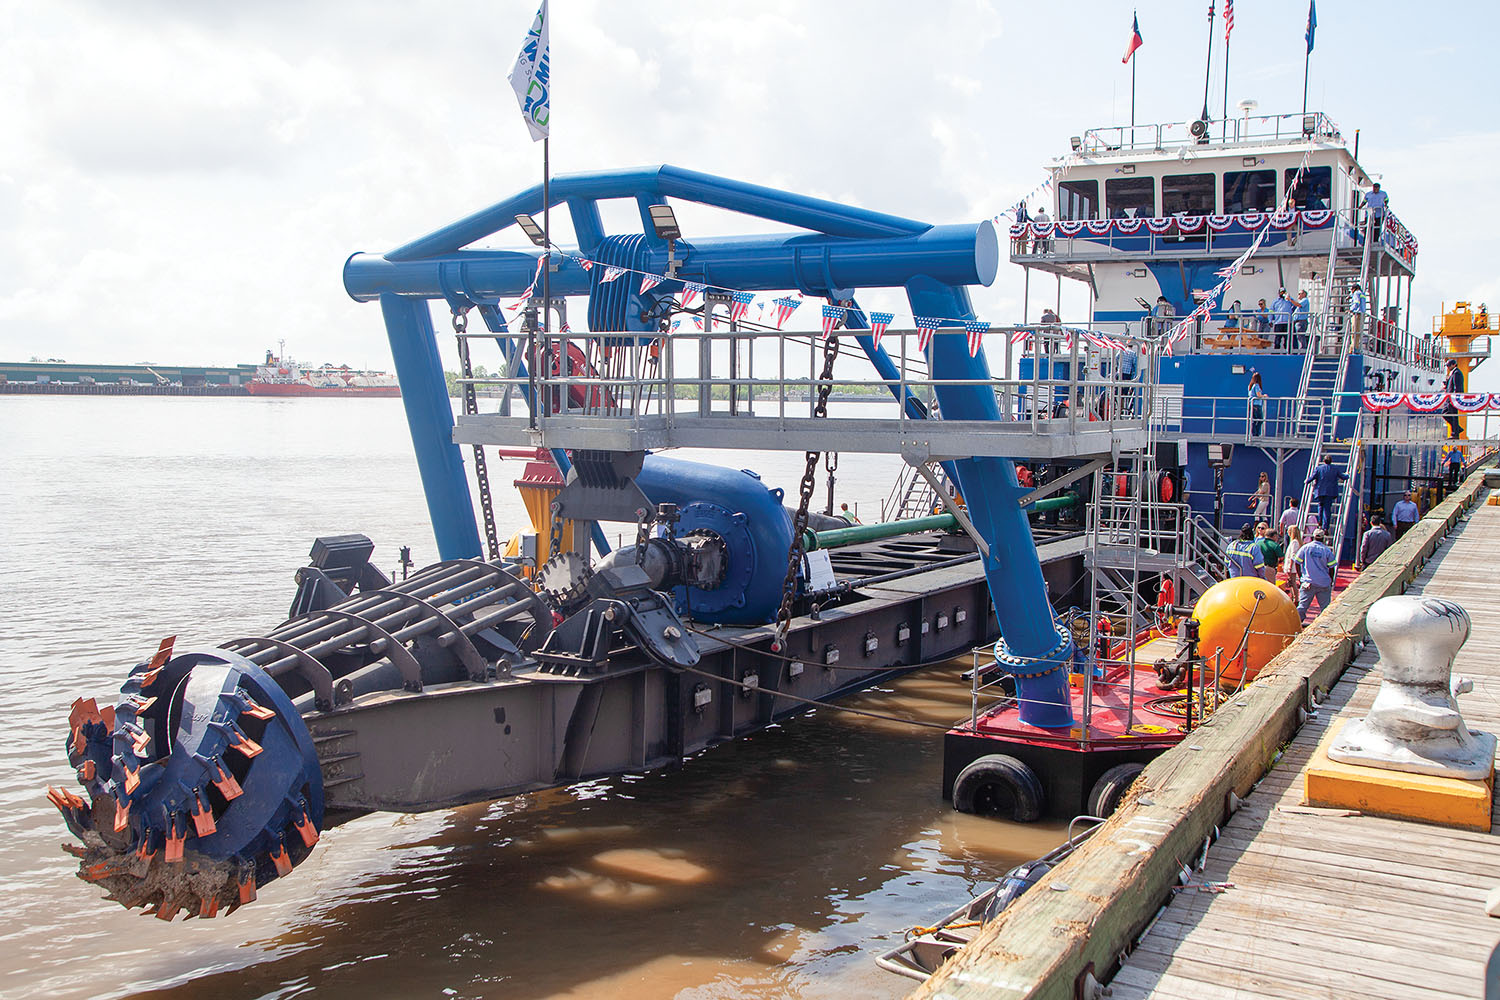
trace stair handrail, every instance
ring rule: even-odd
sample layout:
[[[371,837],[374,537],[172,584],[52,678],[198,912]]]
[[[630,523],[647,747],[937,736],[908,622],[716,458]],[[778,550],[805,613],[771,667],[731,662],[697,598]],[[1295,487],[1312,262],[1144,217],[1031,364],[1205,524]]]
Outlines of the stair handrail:
[[[1360,491],[1357,481],[1362,469],[1363,450],[1359,436],[1356,434],[1351,437],[1345,465],[1348,477],[1334,514],[1334,519],[1337,523],[1332,544],[1335,568],[1339,565],[1348,517],[1350,502]]]

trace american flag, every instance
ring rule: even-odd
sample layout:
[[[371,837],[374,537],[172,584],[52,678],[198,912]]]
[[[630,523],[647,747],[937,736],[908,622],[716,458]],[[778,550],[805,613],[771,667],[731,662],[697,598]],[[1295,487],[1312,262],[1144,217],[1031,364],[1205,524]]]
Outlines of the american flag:
[[[888,326],[894,319],[894,314],[887,312],[873,312],[868,315],[871,326],[873,345],[878,348],[882,337]]]
[[[605,283],[613,281],[625,274],[626,268],[617,266],[606,265],[605,275],[601,279],[601,283]]]
[[[933,335],[941,323],[939,319],[923,317],[914,317],[914,322],[918,335],[918,348],[923,351],[927,350]]]
[[[1010,340],[1012,344],[1020,343],[1030,339],[1031,335],[1030,331],[1023,329],[1018,329],[1011,334]]]
[[[566,320],[564,320],[561,325],[559,332],[565,334],[570,333],[571,331],[570,327]]]
[[[580,257],[575,258],[582,269],[587,272],[592,270],[595,263],[591,260],[580,256]]]
[[[1225,0],[1223,15],[1225,26],[1225,42],[1228,43],[1230,39],[1230,34],[1234,26],[1234,0]]]
[[[990,329],[990,323],[982,321],[970,320],[964,322],[964,327],[968,335],[969,350],[971,357],[977,355],[980,349],[983,335]]]
[[[641,277],[640,292],[643,294],[652,288],[660,284],[663,279],[653,275],[646,274]]]
[[[704,291],[706,286],[704,284],[693,282],[684,282],[679,304],[684,308],[690,307],[700,294]]]
[[[754,293],[746,291],[732,292],[732,303],[730,313],[730,321],[736,321],[744,318],[754,297]]]
[[[776,323],[778,330],[782,328],[783,323],[801,306],[801,300],[788,297],[774,299],[774,303],[777,308]]]
[[[844,307],[824,304],[822,308],[822,335],[825,339],[831,335],[835,329],[844,318],[846,311]]]

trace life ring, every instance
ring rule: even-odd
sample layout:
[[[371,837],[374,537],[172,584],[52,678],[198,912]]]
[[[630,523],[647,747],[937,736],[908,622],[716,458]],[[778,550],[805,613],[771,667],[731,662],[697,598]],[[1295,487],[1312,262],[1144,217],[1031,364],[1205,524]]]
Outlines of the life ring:
[[[1159,498],[1162,503],[1171,503],[1175,494],[1176,487],[1171,473],[1164,471],[1159,476],[1158,488]]]
[[[1115,477],[1115,495],[1118,497],[1126,497],[1128,494],[1128,478],[1127,474],[1123,472],[1118,472]]]
[[[961,812],[980,815],[992,815],[1018,822],[1033,822],[1041,818],[1045,797],[1039,778],[1031,768],[1016,758],[1001,753],[978,757],[959,773],[953,787],[952,799],[954,807]]]
[[[1091,788],[1087,803],[1087,810],[1089,815],[1105,819],[1117,809],[1124,795],[1136,778],[1144,770],[1144,764],[1132,762],[1115,766],[1104,772]]]

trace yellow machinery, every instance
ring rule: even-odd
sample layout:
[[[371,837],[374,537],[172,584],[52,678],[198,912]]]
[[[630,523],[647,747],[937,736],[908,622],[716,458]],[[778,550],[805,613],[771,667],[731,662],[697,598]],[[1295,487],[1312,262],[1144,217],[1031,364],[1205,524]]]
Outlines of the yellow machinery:
[[[1453,358],[1464,375],[1465,390],[1469,392],[1471,372],[1490,355],[1489,336],[1497,330],[1496,317],[1490,314],[1485,303],[1473,309],[1469,302],[1454,302],[1451,310],[1444,303],[1442,314],[1434,319],[1433,334],[1444,339],[1445,356]],[[1464,437],[1468,437],[1467,416],[1460,412],[1458,419]],[[1485,338],[1483,346],[1476,346],[1475,341],[1481,337]]]

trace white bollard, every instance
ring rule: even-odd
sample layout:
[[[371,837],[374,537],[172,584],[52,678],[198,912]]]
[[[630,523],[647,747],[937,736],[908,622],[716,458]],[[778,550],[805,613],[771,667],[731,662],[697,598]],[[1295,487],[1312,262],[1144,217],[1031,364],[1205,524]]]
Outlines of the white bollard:
[[[1467,681],[1451,684],[1452,661],[1470,634],[1471,623],[1467,612],[1455,602],[1431,596],[1390,596],[1373,603],[1367,615],[1366,626],[1379,651],[1383,681],[1367,717],[1346,724],[1328,751],[1329,758],[1345,763],[1429,775],[1468,779],[1487,779],[1493,768],[1497,737],[1491,734],[1470,732],[1464,724],[1455,698],[1455,686],[1468,690]]]

